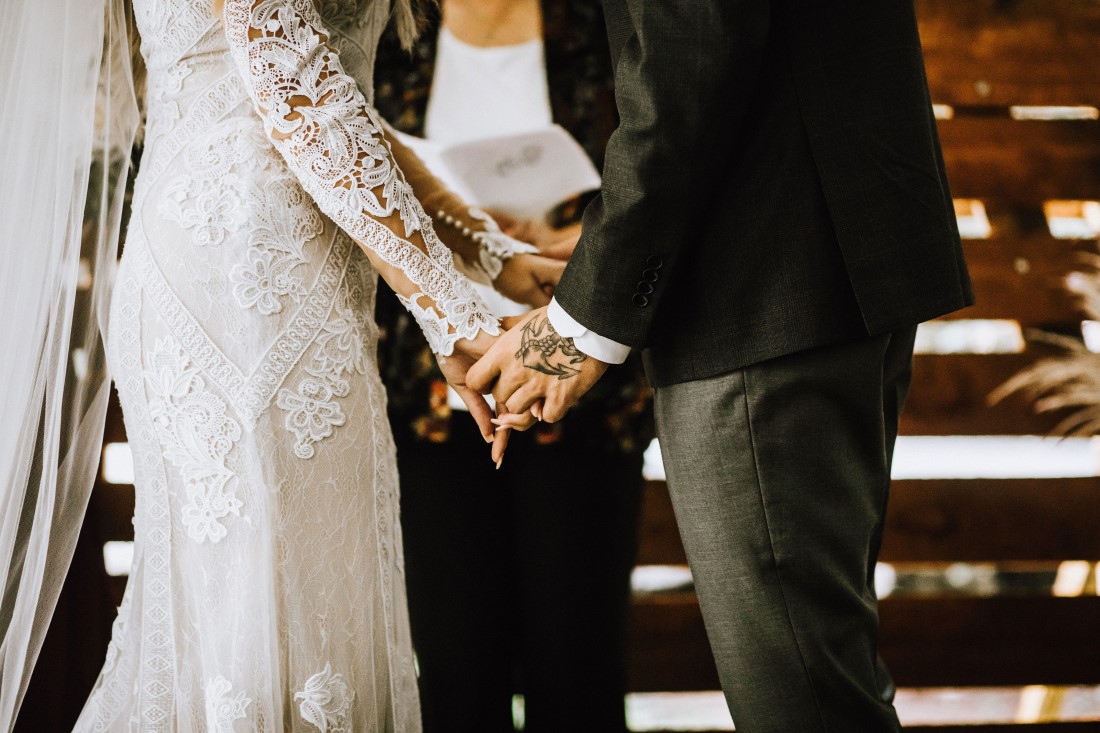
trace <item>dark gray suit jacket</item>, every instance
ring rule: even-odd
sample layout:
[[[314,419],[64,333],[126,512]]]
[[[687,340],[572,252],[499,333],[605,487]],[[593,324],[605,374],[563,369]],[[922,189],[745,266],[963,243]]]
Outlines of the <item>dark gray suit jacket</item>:
[[[602,194],[586,210],[582,239],[555,296],[567,311],[594,332],[645,351],[647,370],[655,386],[700,379],[786,354],[911,325],[969,305],[973,298],[960,244],[929,97],[912,0],[603,0],[616,74],[616,100],[622,122],[608,145]]]

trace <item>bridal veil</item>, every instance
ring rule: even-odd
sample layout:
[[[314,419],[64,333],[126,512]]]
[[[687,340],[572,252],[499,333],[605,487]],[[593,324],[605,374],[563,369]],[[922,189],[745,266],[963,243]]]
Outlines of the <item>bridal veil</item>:
[[[11,731],[69,565],[98,466],[109,384],[103,349],[110,289],[115,266],[124,190],[138,115],[129,63],[126,17],[121,0],[6,0],[0,18],[0,315],[0,570],[4,582],[0,599],[0,731]]]

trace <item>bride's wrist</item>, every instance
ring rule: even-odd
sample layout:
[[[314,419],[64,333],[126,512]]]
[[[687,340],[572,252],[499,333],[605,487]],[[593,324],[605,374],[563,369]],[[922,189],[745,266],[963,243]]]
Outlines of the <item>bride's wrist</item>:
[[[481,330],[472,338],[461,338],[455,344],[455,350],[471,356],[478,359],[486,353],[496,340],[497,336]]]

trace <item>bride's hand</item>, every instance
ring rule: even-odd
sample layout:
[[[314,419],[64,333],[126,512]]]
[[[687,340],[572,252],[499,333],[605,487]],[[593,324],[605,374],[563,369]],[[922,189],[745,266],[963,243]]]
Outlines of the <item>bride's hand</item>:
[[[517,254],[504,262],[502,270],[494,281],[494,288],[503,295],[511,300],[536,308],[548,305],[559,282],[566,263],[535,254]]]
[[[507,443],[507,429],[496,433],[496,427],[492,424],[495,414],[483,395],[466,386],[466,376],[470,367],[485,354],[498,337],[481,332],[474,340],[462,339],[456,343],[453,353],[449,356],[437,356],[437,361],[446,380],[464,402],[485,440],[493,446],[491,451],[492,459],[499,468]]]

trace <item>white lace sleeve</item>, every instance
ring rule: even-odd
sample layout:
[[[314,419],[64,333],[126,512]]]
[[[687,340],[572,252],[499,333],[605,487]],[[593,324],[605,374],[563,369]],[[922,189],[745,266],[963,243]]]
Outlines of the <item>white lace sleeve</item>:
[[[499,333],[498,322],[455,267],[451,251],[441,243],[423,209],[402,174],[383,135],[381,122],[354,80],[342,68],[339,57],[328,44],[328,36],[311,0],[226,0],[224,13],[227,38],[268,134],[304,188],[331,219],[389,265],[401,270],[418,291],[398,295],[422,327],[434,352],[449,356],[457,339],[477,337],[478,332]]]

